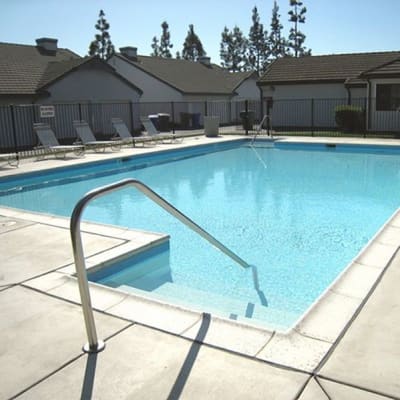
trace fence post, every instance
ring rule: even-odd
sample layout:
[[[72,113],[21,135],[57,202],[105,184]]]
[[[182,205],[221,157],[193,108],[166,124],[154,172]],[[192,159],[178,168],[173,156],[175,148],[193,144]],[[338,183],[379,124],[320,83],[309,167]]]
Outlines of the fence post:
[[[88,121],[87,121],[89,125],[93,128],[93,108],[92,110],[93,105],[92,101],[89,100],[88,105]]]
[[[82,115],[82,105],[80,102],[78,105],[79,117],[79,121],[82,121],[83,120]]]
[[[133,103],[130,99],[129,104],[129,114],[131,127],[131,131],[133,134],[134,130],[134,125],[133,108]]]
[[[312,97],[311,102],[311,126],[312,136],[314,136],[314,100]]]
[[[32,119],[34,124],[40,122],[41,122],[41,119],[39,122],[39,118],[37,118],[37,109],[34,103],[31,103],[31,108],[30,106],[32,117]],[[30,130],[32,139],[32,143],[36,143],[36,146],[39,145],[39,142],[37,138],[35,140],[35,136],[36,136],[34,132],[33,125],[32,125]],[[40,109],[40,104],[39,107]]]
[[[205,106],[204,104],[205,108],[205,116],[208,116],[208,105],[206,100],[205,102]]]
[[[175,133],[175,117],[174,102],[171,102],[171,108],[172,124],[172,131],[174,135]]]
[[[367,128],[368,122],[366,120],[367,116],[367,112],[368,102],[367,98],[364,98],[364,120],[365,124],[364,133],[364,138],[366,138],[367,132],[368,126]],[[369,112],[368,113],[369,115]]]
[[[244,117],[245,123],[245,134],[248,135],[248,124],[249,126],[248,122],[249,120],[248,113],[248,100],[245,100],[245,119]]]
[[[10,106],[11,115],[11,119],[13,136],[14,144],[14,148],[16,155],[17,161],[19,161],[19,157],[17,140],[16,129],[14,105],[12,103]]]

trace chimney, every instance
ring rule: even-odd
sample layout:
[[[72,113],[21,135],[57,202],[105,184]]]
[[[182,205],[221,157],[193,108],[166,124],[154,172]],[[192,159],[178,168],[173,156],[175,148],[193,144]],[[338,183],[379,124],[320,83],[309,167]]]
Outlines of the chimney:
[[[58,39],[48,38],[42,37],[44,38],[40,38],[36,39],[36,41],[37,47],[41,49],[42,50],[49,52],[56,52],[57,50],[57,45]]]
[[[212,66],[211,65],[211,58],[206,56],[202,56],[198,57],[198,62],[199,62],[204,65],[208,67]]]
[[[137,48],[135,47],[128,46],[126,47],[121,47],[120,50],[121,54],[127,58],[128,58],[133,61],[137,61]]]

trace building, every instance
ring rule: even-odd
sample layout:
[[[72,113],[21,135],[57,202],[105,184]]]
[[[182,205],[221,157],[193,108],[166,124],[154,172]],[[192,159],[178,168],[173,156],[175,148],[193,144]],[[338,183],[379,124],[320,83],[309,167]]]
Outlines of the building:
[[[352,104],[360,107],[365,111],[367,128],[371,130],[400,130],[399,117],[392,108],[399,108],[400,101],[395,99],[400,91],[400,52],[376,52],[365,53],[311,56],[298,58],[288,57],[278,59],[271,64],[260,79],[258,84],[262,91],[265,107],[272,106],[271,111],[273,126],[285,126],[308,127],[312,123],[315,128],[335,128],[335,107],[344,104]],[[391,97],[388,104],[382,106],[382,97],[389,93]],[[383,110],[382,107],[391,108]]]
[[[138,103],[142,93],[141,89],[125,79],[110,65],[97,57],[81,57],[69,50],[57,47],[57,39],[47,38],[36,39],[36,46],[7,43],[0,43],[0,148],[27,147],[34,145],[36,140],[32,127],[34,122],[47,122],[51,124],[61,139],[74,140],[74,131],[71,124],[74,119],[87,119],[95,132],[111,133],[111,117],[122,117],[133,124],[131,103]],[[54,113],[42,114],[40,105],[54,105]]]
[[[57,39],[45,38],[36,39],[37,46],[4,43],[0,43],[0,104],[22,104],[72,102],[129,101],[138,102],[142,91],[136,86],[126,80],[113,69],[109,64],[95,57],[88,57],[82,58],[68,49],[57,48]]]
[[[141,114],[164,113],[172,114],[175,122],[180,120],[181,126],[186,124],[187,115],[198,116],[200,125],[202,116],[216,114],[221,117],[221,123],[232,121],[232,114],[236,113],[236,108],[230,103],[248,100],[260,100],[260,91],[257,85],[257,74],[253,72],[245,72],[231,73],[212,63],[209,57],[201,57],[197,62],[179,59],[145,56],[138,55],[136,47],[122,47],[119,52],[111,57],[107,62],[129,81],[141,88],[143,93],[140,99],[141,105]]]

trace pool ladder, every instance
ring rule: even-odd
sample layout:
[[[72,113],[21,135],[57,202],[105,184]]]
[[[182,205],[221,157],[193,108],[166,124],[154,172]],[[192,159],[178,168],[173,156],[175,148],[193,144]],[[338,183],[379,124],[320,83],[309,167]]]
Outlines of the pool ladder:
[[[77,277],[88,341],[83,347],[83,350],[88,353],[96,353],[102,351],[105,347],[104,341],[98,339],[96,330],[91,301],[81,235],[80,224],[81,217],[85,208],[90,201],[105,194],[116,191],[127,186],[133,186],[195,232],[205,239],[241,266],[245,268],[252,268],[254,287],[259,292],[259,285],[257,271],[255,266],[250,265],[194,222],[160,196],[139,180],[127,179],[95,189],[87,193],[76,205],[71,216],[70,229],[72,245]]]
[[[254,142],[259,134],[261,133],[264,122],[267,121],[267,132],[268,134],[271,138],[272,140],[272,133],[270,130],[270,116],[267,114],[265,114],[262,119],[259,125],[257,126],[256,131],[251,141],[251,145],[253,145]]]

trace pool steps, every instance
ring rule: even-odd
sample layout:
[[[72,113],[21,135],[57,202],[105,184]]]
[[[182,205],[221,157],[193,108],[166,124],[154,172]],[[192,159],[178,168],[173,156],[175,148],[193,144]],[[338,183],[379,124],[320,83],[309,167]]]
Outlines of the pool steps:
[[[286,312],[283,319],[283,311],[278,309],[273,310],[267,307],[262,306],[261,303],[257,304],[238,299],[229,298],[215,293],[209,293],[172,282],[165,282],[155,291],[151,292],[151,298],[167,303],[179,301],[185,307],[191,309],[200,311],[205,310],[220,317],[228,319],[242,321],[252,325],[265,326],[266,324],[273,324],[277,327],[281,326],[283,331],[287,324],[287,319],[291,319],[294,321],[298,318],[297,314],[290,315]],[[124,292],[145,297],[150,294],[146,291],[127,285],[122,285],[117,288]],[[197,306],[189,300],[196,298]]]

